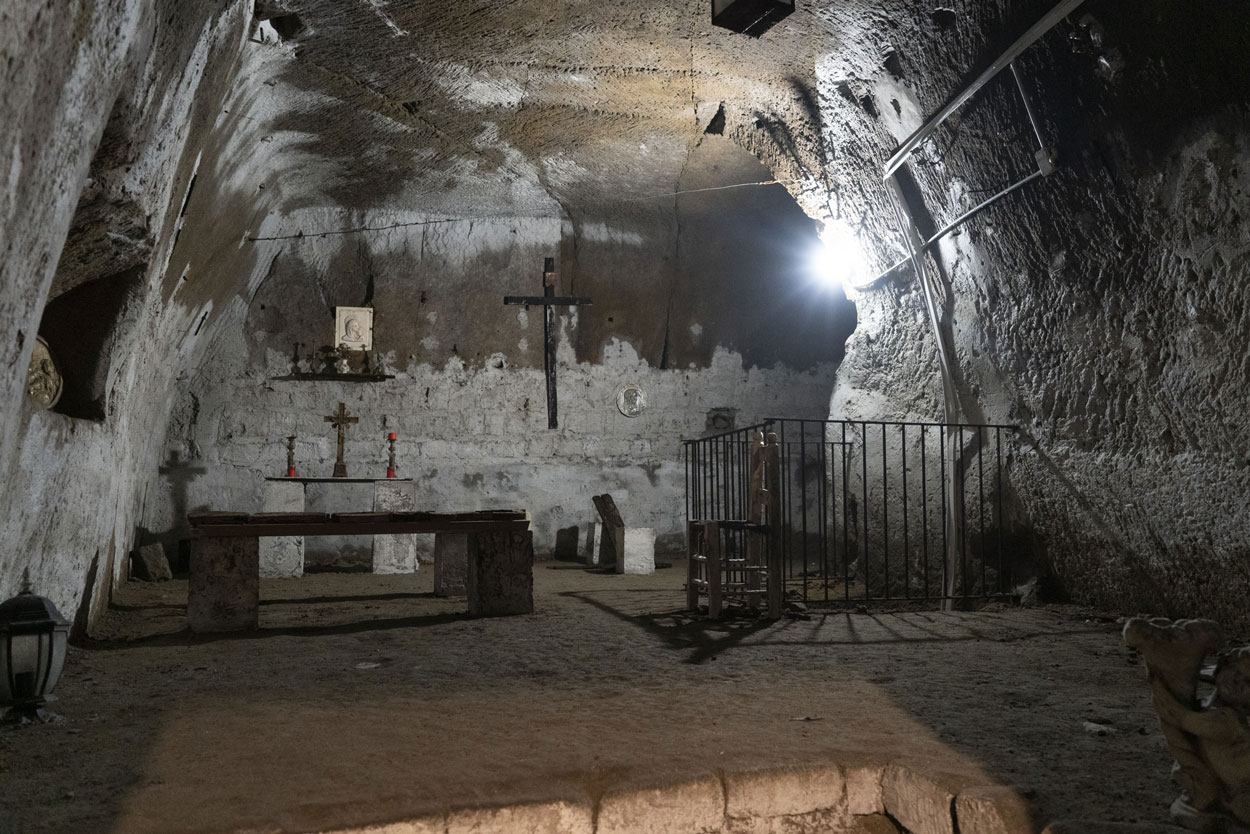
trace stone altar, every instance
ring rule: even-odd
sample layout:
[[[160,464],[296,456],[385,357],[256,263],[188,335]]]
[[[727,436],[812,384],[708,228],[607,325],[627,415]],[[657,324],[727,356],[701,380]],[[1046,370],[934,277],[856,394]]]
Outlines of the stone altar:
[[[374,512],[407,511],[415,509],[415,483],[410,479],[391,479],[315,477],[266,477],[263,512],[303,512],[306,508],[306,488],[308,483],[372,483],[374,487],[373,508]],[[259,568],[261,578],[287,578],[303,576],[305,545],[303,536],[263,538],[260,545]],[[418,569],[415,537],[411,535],[380,535],[373,538],[373,572],[381,574],[413,573]]]

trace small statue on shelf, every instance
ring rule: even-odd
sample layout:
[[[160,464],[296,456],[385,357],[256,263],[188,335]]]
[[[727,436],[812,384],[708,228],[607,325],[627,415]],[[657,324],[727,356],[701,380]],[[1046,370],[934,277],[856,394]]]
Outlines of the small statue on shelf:
[[[1171,621],[1163,618],[1138,618],[1129,619],[1124,628],[1125,644],[1139,651],[1148,669],[1154,704],[1170,751],[1175,758],[1174,774],[1183,791],[1170,808],[1171,817],[1180,825],[1202,832],[1244,832],[1250,829],[1250,647],[1233,648],[1219,654],[1213,676],[1206,676],[1201,668],[1207,655],[1219,650],[1225,640],[1217,623],[1204,619]],[[1199,681],[1215,684],[1208,697],[1198,700]]]

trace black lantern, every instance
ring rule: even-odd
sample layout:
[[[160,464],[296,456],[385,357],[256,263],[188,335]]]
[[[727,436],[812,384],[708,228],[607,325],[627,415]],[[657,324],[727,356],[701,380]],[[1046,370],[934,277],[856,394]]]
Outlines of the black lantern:
[[[51,602],[26,588],[17,596],[0,605],[0,707],[12,707],[4,717],[4,721],[26,723],[47,720],[41,709],[58,680],[65,662],[69,625]]]

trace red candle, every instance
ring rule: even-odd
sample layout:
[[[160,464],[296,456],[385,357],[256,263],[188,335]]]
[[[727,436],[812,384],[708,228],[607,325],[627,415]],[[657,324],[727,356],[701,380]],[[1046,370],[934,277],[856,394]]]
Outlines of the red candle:
[[[388,434],[388,439],[393,441],[398,439],[397,438],[397,433],[393,432],[392,432]]]

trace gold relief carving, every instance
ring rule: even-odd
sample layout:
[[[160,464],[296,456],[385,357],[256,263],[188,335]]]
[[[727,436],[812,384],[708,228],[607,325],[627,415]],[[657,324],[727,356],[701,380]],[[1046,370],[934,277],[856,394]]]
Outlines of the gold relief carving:
[[[36,343],[32,353],[28,373],[26,389],[29,396],[46,409],[52,408],[59,400],[63,387],[63,381],[46,342],[42,337],[36,337]]]

